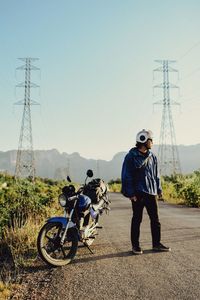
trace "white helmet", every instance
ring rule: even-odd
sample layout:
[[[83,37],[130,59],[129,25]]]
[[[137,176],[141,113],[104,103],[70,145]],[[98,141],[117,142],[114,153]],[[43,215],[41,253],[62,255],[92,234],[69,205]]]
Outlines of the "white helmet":
[[[149,139],[153,139],[153,135],[152,131],[143,129],[142,131],[138,132],[138,134],[136,136],[136,142],[143,143],[147,143],[145,142]]]

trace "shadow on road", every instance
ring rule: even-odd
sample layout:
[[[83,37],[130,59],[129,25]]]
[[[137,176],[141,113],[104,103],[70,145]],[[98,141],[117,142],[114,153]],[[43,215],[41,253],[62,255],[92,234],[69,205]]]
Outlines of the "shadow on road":
[[[191,241],[195,241],[200,239],[200,235],[199,234],[197,235],[185,235],[179,236],[167,237],[165,238],[165,242],[174,242],[172,243],[186,242],[191,243]]]
[[[192,231],[195,230],[199,230],[200,228],[200,227],[176,227],[178,228],[174,227],[172,228],[162,229],[162,232],[166,232],[170,231],[168,232],[173,231],[173,232],[176,231],[184,231],[188,230]]]
[[[32,273],[43,272],[50,271],[54,269],[55,269],[55,267],[48,265],[44,262],[43,261],[38,255],[34,261],[33,261],[32,265],[26,266],[23,267],[23,272],[26,273]]]
[[[42,265],[34,265],[26,267],[26,265],[23,269],[23,271],[24,271],[28,273],[36,273],[40,271],[45,271],[55,269],[55,268],[44,264]]]
[[[100,260],[107,259],[111,259],[116,258],[133,256],[136,257],[136,255],[133,255],[132,251],[124,251],[126,252],[122,252],[106,254],[103,255],[93,256],[91,253],[90,256],[82,258],[75,258],[75,260],[71,263],[76,264],[91,262],[94,262]],[[153,252],[152,249],[146,249],[148,250],[143,250],[143,254],[141,255],[152,254],[156,254],[159,252]]]

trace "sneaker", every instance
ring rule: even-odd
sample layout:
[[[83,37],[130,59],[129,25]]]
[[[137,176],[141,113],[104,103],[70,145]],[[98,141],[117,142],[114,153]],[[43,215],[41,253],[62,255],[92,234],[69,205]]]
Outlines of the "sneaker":
[[[169,247],[164,246],[163,244],[159,243],[159,245],[155,246],[153,246],[153,251],[160,252],[167,252],[171,251],[171,248]]]
[[[132,253],[135,255],[139,255],[143,253],[142,249],[138,246],[132,248]]]

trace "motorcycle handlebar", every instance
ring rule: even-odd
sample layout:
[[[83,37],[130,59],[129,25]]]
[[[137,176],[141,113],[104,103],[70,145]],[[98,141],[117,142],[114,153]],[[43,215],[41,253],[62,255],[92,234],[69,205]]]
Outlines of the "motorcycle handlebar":
[[[68,201],[73,201],[77,199],[77,195],[74,196],[70,197],[69,196]]]

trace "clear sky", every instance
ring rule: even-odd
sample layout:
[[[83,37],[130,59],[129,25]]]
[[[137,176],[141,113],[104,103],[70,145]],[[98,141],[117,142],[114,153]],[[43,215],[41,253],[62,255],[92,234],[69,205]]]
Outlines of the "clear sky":
[[[39,0],[0,0],[0,101],[1,105],[0,118],[1,139],[0,144],[0,151],[17,149],[20,130],[23,106],[13,105],[19,100],[23,99],[23,89],[15,89],[16,85],[24,80],[24,72],[15,70],[24,63],[16,58],[23,57],[36,57],[40,59],[34,63],[42,72],[32,72],[32,81],[40,85],[40,89],[33,89],[31,97],[41,105],[31,107],[34,149],[57,149],[61,152],[79,152],[83,157],[110,160],[118,151],[126,151],[135,144],[135,135],[142,128],[152,129],[155,137],[154,142],[158,145],[159,139],[162,107],[158,105],[153,107],[153,103],[159,99],[153,96],[153,85],[163,80],[157,73],[153,82],[153,69],[159,66],[153,61],[156,59],[173,59],[178,61],[172,66],[179,70],[179,79],[170,73],[172,82],[180,87],[180,94],[173,94],[174,100],[181,102],[181,108],[173,107],[173,115],[177,144],[200,144],[199,123],[200,97],[200,0],[170,0],[166,1],[154,0]]]

